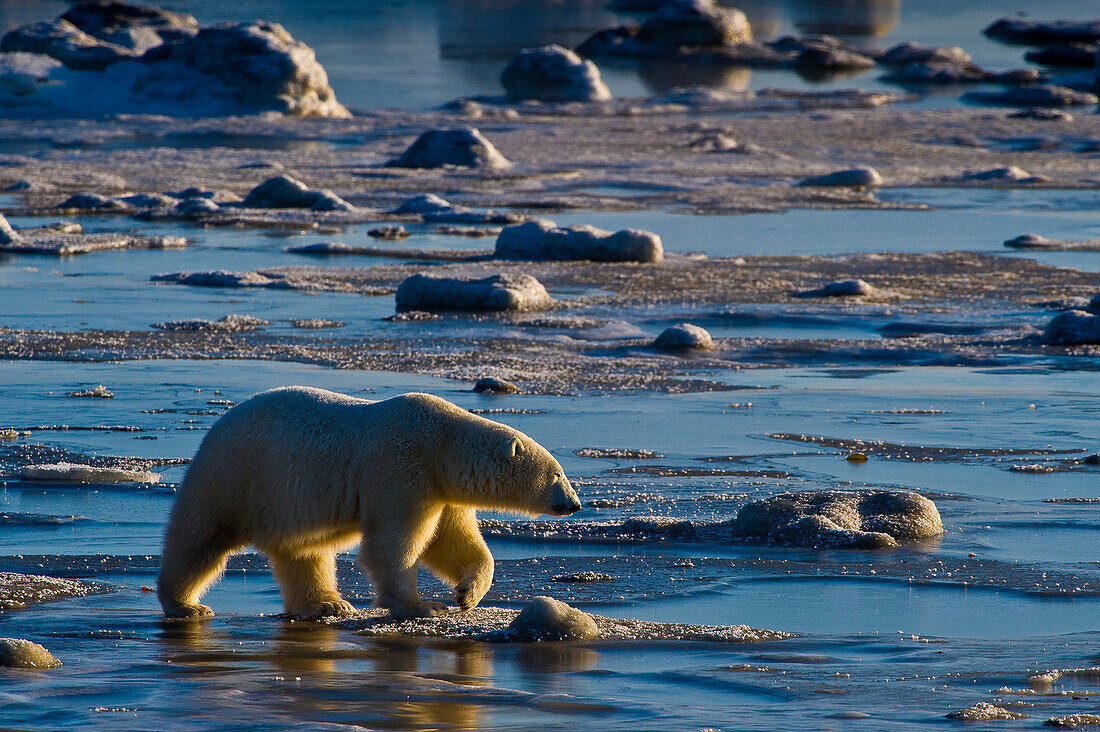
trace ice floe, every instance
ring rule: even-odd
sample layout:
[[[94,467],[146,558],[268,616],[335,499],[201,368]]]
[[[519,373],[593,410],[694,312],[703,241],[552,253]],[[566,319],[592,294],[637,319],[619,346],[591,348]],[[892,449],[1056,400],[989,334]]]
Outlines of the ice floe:
[[[302,182],[288,175],[280,175],[270,179],[252,189],[240,204],[245,207],[262,208],[302,208],[314,211],[354,211],[355,207],[327,189],[312,189]],[[203,197],[198,200],[208,200]]]
[[[988,702],[979,702],[970,707],[951,712],[944,716],[948,719],[967,722],[976,722],[1002,720],[1026,719],[1029,715],[1012,711]]]
[[[25,639],[13,638],[0,638],[0,667],[22,668],[29,669],[49,669],[59,667],[63,664],[42,645]]]
[[[84,596],[102,590],[98,586],[81,581],[44,576],[0,571],[0,612],[16,609],[22,609],[32,605],[70,597]]]
[[[505,170],[513,166],[478,129],[470,127],[429,130],[423,133],[397,158],[387,163],[390,167],[409,168],[439,168],[448,166],[482,168],[497,170]]]
[[[797,185],[807,187],[863,187],[880,186],[884,183],[881,176],[875,169],[867,167],[860,167],[807,178],[800,181]]]
[[[59,463],[28,465],[23,467],[20,474],[21,479],[28,481],[36,481],[60,483],[141,483],[150,484],[159,482],[160,474],[147,470],[133,470],[115,467],[108,467],[63,462]]]

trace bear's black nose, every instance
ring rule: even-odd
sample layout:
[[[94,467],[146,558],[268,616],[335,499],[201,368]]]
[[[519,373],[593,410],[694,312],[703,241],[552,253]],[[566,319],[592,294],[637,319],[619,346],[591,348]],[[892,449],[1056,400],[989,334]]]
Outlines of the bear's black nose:
[[[552,507],[556,515],[563,516],[570,515],[580,510],[582,507],[579,501],[575,500],[561,503],[555,503]]]

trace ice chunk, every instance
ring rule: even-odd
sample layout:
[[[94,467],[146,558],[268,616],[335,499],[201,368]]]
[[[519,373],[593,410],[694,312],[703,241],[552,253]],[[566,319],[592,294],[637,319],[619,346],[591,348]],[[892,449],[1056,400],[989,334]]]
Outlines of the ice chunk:
[[[111,399],[115,395],[104,385],[96,385],[90,389],[71,392],[67,395],[70,397],[79,398],[96,398]]]
[[[752,41],[752,31],[746,15],[740,10],[720,6],[710,0],[669,0],[659,7],[656,12],[644,21],[638,31],[638,39],[642,42],[673,49],[684,47],[711,47]]]
[[[0,612],[12,609],[21,609],[32,605],[69,597],[83,596],[98,590],[97,586],[79,581],[36,575],[30,575],[11,572],[0,572]]]
[[[93,2],[78,2],[60,17],[92,36],[104,41],[117,45],[139,54],[153,47],[161,45],[165,40],[193,34],[198,31],[198,23],[193,16],[172,12],[149,6],[133,6],[118,2]]]
[[[663,261],[663,246],[659,236],[651,232],[634,229],[626,229],[613,233],[590,226],[557,227],[552,221],[538,220],[504,228],[497,239],[494,253],[496,257],[508,259],[543,260],[574,260],[658,262]]]
[[[1029,233],[1004,241],[1004,245],[1011,248],[1020,249],[1058,251],[1100,251],[1100,239],[1080,241],[1071,241],[1048,238],[1037,234]]]
[[[665,329],[653,342],[652,346],[658,350],[673,351],[695,349],[713,349],[714,345],[711,335],[702,327],[687,323],[681,323]]]
[[[22,97],[26,97],[35,93],[42,85],[63,80],[67,73],[63,64],[59,61],[45,54],[20,52],[0,52],[0,105],[18,105]],[[30,190],[34,184],[28,181],[20,181],[27,186],[18,188],[12,186],[5,190]]]
[[[415,168],[435,168],[447,166],[472,167],[480,167],[492,169],[508,169],[512,164],[476,128],[431,129],[421,134],[400,157],[386,164],[392,167]]]
[[[270,179],[252,189],[241,204],[246,207],[261,208],[302,208],[318,211],[352,211],[355,207],[345,201],[331,191],[324,189],[311,189],[299,180],[286,175],[280,175]]]
[[[49,669],[58,667],[63,664],[45,648],[41,645],[25,639],[11,638],[0,638],[0,667]]]
[[[46,55],[56,59],[72,70],[92,70],[99,71],[126,59],[134,59],[137,55],[134,51],[93,37],[63,18],[52,21],[44,21],[18,27],[10,31],[0,39],[0,52],[26,52]]]
[[[535,642],[577,640],[590,640],[599,637],[599,630],[592,616],[555,599],[545,596],[536,596],[529,604],[525,606],[505,629],[487,636],[485,640],[494,641]]]
[[[257,272],[248,272],[238,273],[229,271],[220,270],[204,272],[182,272],[150,276],[150,281],[161,282],[171,282],[184,285],[206,287],[272,287],[276,288],[287,287],[286,283],[282,281]]]
[[[4,245],[17,244],[23,242],[23,237],[12,227],[10,223],[4,215],[0,213],[0,244]]]
[[[903,42],[889,49],[878,58],[878,62],[886,66],[901,67],[916,63],[920,64],[939,63],[962,65],[970,64],[972,60],[971,56],[959,47],[933,47],[911,42]]]
[[[861,279],[854,279],[829,283],[820,288],[811,290],[794,293],[795,297],[807,298],[830,297],[865,297],[875,295],[878,291],[872,285]]]
[[[151,325],[156,329],[168,331],[226,332],[242,332],[251,331],[262,326],[270,325],[270,322],[252,316],[236,314],[228,314],[215,321],[204,319],[180,320],[163,322]]]
[[[1046,727],[1073,728],[1089,726],[1100,726],[1100,714],[1086,713],[1078,713],[1057,717],[1053,717],[1045,721],[1042,726]]]
[[[828,174],[806,178],[799,182],[798,186],[815,187],[860,187],[879,186],[883,184],[883,180],[881,176],[875,169],[867,167],[862,167],[838,171]]]
[[[468,224],[508,224],[522,221],[524,217],[510,213],[500,213],[493,210],[478,211],[462,206],[455,205],[434,194],[422,194],[406,200],[391,212],[400,215],[416,214],[429,222],[446,222]]]
[[[995,105],[1026,107],[1059,107],[1097,104],[1100,99],[1097,95],[1090,92],[1082,92],[1059,86],[1036,84],[1008,88],[1000,92],[971,92],[963,96],[965,100]]]
[[[938,509],[930,499],[911,492],[873,491],[816,491],[780,494],[767,499],[750,502],[741,509],[731,524],[731,530],[745,538],[785,544],[808,546],[847,546],[861,548],[880,548],[897,546],[899,541],[921,539],[942,535],[943,527]]]
[[[401,311],[417,310],[436,311],[527,311],[548,309],[554,302],[540,282],[532,276],[521,274],[501,274],[482,279],[473,280],[417,275],[407,278],[399,287],[395,296],[396,310]]]
[[[1042,335],[1042,342],[1049,345],[1069,346],[1095,344],[1100,344],[1100,315],[1081,310],[1071,310],[1058,314],[1047,324]]]
[[[23,467],[21,474],[22,480],[67,483],[146,483],[150,484],[159,482],[159,475],[151,471],[101,467],[63,462],[51,464],[31,465]]]
[[[970,707],[948,713],[945,717],[953,720],[971,722],[1021,719],[1028,718],[1026,714],[1014,712],[987,702],[979,702]]]
[[[555,44],[537,48],[521,50],[506,66],[501,75],[501,83],[511,100],[537,100],[551,102],[589,102],[604,101],[611,98],[610,92],[602,80],[595,64],[588,60],[582,59],[572,51]]]

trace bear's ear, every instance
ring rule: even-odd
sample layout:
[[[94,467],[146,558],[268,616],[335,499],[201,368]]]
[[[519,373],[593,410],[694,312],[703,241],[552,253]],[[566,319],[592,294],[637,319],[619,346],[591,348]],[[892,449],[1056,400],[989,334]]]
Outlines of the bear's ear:
[[[512,460],[524,450],[521,441],[515,437],[510,437],[502,446],[501,456],[506,460]]]

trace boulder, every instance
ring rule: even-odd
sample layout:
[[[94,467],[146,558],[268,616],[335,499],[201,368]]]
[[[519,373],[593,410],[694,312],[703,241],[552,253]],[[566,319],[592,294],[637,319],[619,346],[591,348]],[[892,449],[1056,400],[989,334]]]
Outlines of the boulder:
[[[86,33],[68,21],[59,19],[54,21],[44,21],[18,27],[10,31],[0,39],[0,52],[24,52],[45,55],[56,59],[72,70],[91,70],[98,71],[125,60],[137,58],[137,54],[130,50],[114,44],[102,41]]]
[[[637,38],[640,42],[668,49],[710,47],[749,42],[753,41],[751,28],[746,15],[740,10],[719,6],[711,0],[669,0],[659,7],[656,12],[644,21],[638,30]]]
[[[194,35],[173,40],[148,51],[142,58],[147,70],[135,81],[134,89],[145,96],[183,100],[197,97],[226,109],[252,112],[273,111],[290,115],[347,118],[351,115],[336,99],[324,70],[310,47],[294,39],[280,24],[257,21],[252,23],[222,24],[202,28]]]
[[[632,229],[625,229],[615,233],[588,226],[557,227],[552,221],[538,220],[504,228],[496,240],[494,256],[505,259],[562,261],[567,260],[657,262],[663,261],[663,246],[659,236],[651,232]]]
[[[1100,315],[1082,310],[1071,310],[1057,314],[1045,327],[1041,340],[1044,344],[1062,346],[1093,345],[1100,344]],[[1096,304],[1096,297],[1092,300]]]
[[[477,393],[508,394],[516,394],[521,392],[520,388],[511,382],[493,377],[481,377],[474,384],[473,391]]]
[[[890,491],[834,491],[827,490],[778,494],[770,498],[750,502],[740,509],[731,526],[736,535],[747,539],[799,546],[841,546],[872,549],[898,546],[899,541],[918,540],[943,535],[943,526],[939,512],[932,501],[915,493]]]
[[[50,669],[59,667],[63,664],[44,647],[39,644],[25,639],[11,638],[0,638],[0,667],[35,669]]]
[[[655,349],[665,351],[705,350],[714,349],[714,342],[709,332],[702,327],[687,323],[681,323],[667,328],[658,335],[651,345]]]
[[[807,178],[800,181],[797,185],[805,187],[860,187],[879,186],[883,184],[883,180],[881,176],[875,169],[867,167],[860,167]]]
[[[611,95],[595,64],[588,60],[582,59],[574,52],[557,45],[549,45],[539,48],[521,50],[508,64],[503,71],[500,80],[509,98],[515,100],[534,100],[550,102],[592,102],[609,100]]]
[[[501,274],[476,280],[416,275],[408,278],[399,286],[395,296],[396,308],[398,312],[415,310],[430,311],[533,311],[549,309],[554,302],[540,282],[532,276],[520,274]]]
[[[256,208],[302,208],[317,211],[351,211],[356,208],[328,189],[312,189],[293,177],[285,175],[281,175],[272,178],[252,189],[242,202],[242,206]]]
[[[400,157],[386,164],[392,167],[417,168],[436,168],[448,166],[506,169],[511,167],[511,163],[475,128],[454,128],[429,130],[421,134]]]
[[[555,599],[545,596],[537,596],[527,605],[520,612],[505,629],[488,635],[484,640],[495,641],[534,642],[590,640],[599,637],[599,630],[592,616]]]

